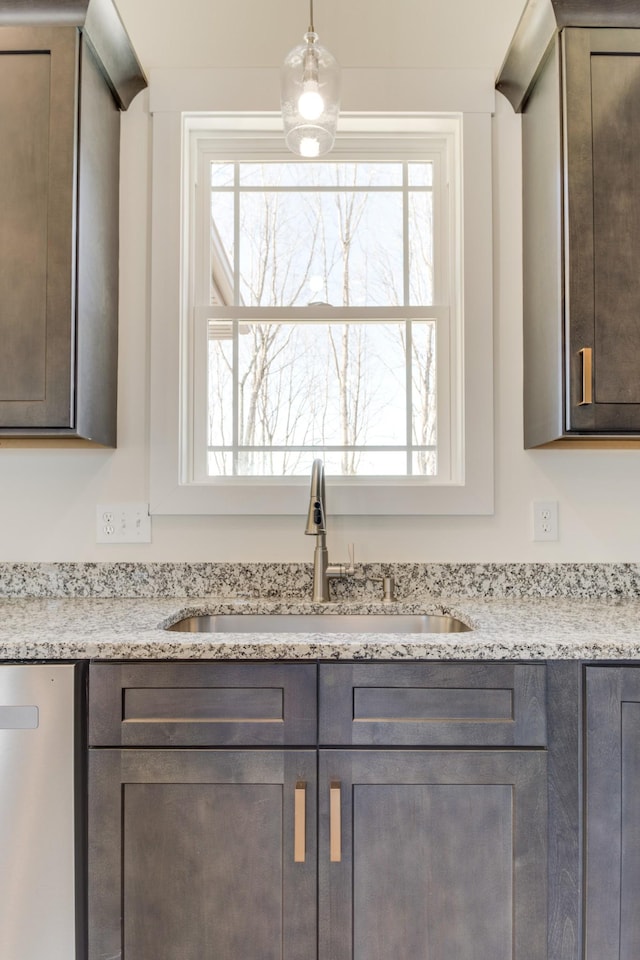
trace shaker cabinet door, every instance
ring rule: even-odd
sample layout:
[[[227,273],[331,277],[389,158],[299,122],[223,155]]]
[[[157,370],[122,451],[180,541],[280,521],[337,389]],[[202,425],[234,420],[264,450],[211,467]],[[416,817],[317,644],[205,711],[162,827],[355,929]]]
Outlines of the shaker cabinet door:
[[[640,955],[640,912],[637,907],[640,883],[640,671],[637,667],[586,667],[586,674],[586,918],[585,960],[636,960]]]
[[[316,754],[312,751],[160,750],[101,750],[91,751],[89,773],[89,960],[123,956],[130,960],[201,960],[212,957],[228,960],[311,960],[316,957],[316,875],[315,836]]]
[[[617,432],[640,432],[640,271],[640,184],[637,160],[640,150],[640,30],[568,29],[564,31],[565,66],[566,128],[567,237],[568,253],[566,274],[568,314],[569,426],[572,431]]]
[[[515,70],[524,91],[532,83],[523,101],[523,232],[524,402],[525,447],[534,447],[565,439],[635,439],[640,433],[640,272],[640,188],[637,159],[640,152],[640,29],[595,28],[568,26],[560,29],[540,61],[533,12],[512,44],[499,85],[509,93],[509,78]],[[528,12],[545,4],[528,3]],[[605,4],[592,12],[603,13]]]
[[[319,907],[320,957],[324,960],[486,960],[547,960],[546,854],[546,760],[544,751],[351,751],[321,750],[319,789]]]
[[[72,352],[74,293],[74,257],[75,151],[77,116],[76,79],[79,37],[75,28],[4,29],[0,36],[0,334],[0,427],[43,428],[72,427]]]

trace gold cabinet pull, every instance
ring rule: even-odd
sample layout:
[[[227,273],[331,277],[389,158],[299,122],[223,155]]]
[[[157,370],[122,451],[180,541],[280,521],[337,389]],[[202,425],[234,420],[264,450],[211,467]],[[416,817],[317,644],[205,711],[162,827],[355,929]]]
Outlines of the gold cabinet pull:
[[[304,863],[306,855],[306,782],[300,781],[296,783],[294,795],[294,862],[299,863]]]
[[[340,782],[332,782],[330,785],[330,820],[329,831],[330,835],[329,839],[330,843],[330,862],[341,862],[341,786]]]
[[[592,348],[585,347],[578,351],[582,359],[582,398],[578,405],[588,405],[593,403],[593,380],[592,357]]]

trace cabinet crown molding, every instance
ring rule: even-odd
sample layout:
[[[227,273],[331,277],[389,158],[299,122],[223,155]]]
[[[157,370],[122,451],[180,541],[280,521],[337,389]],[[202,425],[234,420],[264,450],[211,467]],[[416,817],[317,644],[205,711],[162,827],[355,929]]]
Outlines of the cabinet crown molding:
[[[82,30],[85,39],[91,46],[120,109],[126,110],[136,95],[147,86],[147,79],[113,0],[13,0],[8,0],[0,5],[0,27],[32,26],[75,27]]]
[[[497,78],[496,87],[510,102],[516,112],[521,112],[549,46],[559,31],[566,27],[640,28],[640,0],[528,0]]]

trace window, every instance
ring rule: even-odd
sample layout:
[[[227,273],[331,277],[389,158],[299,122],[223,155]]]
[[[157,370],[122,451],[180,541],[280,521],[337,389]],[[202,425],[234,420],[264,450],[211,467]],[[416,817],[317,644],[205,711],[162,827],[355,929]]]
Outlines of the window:
[[[337,148],[323,161],[298,161],[283,150],[280,118],[273,114],[210,112],[203,106],[234,90],[234,107],[256,92],[221,82],[215,70],[203,93],[203,74],[195,72],[177,92],[174,74],[153,83],[150,473],[152,513],[299,513],[305,509],[310,463],[318,455],[325,461],[332,514],[488,513],[493,507],[491,253],[491,77],[478,89],[478,73],[458,77],[434,101],[461,100],[459,112],[343,115]],[[448,78],[414,71],[396,86],[407,100]],[[190,100],[201,113],[184,109]]]
[[[343,139],[327,160],[308,163],[278,152],[272,136],[249,140],[226,132],[189,131],[191,182],[190,198],[192,278],[186,322],[191,349],[185,382],[194,385],[186,471],[188,479],[204,482],[219,477],[309,475],[312,459],[322,456],[327,473],[347,477],[420,477],[422,481],[448,482],[460,466],[450,455],[458,444],[456,411],[458,362],[448,360],[459,344],[454,219],[456,186],[457,120],[440,120],[438,132],[408,136],[402,133]]]

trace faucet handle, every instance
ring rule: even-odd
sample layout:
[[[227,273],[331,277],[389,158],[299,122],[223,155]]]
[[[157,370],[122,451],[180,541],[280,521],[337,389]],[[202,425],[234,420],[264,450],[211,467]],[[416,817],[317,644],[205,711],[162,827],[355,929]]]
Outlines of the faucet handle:
[[[390,575],[383,577],[383,598],[384,602],[393,602],[395,599],[395,576]]]
[[[347,572],[352,575],[355,571],[355,547],[354,543],[349,543],[347,547],[348,551],[349,559],[349,563],[347,568]]]
[[[395,577],[391,575],[387,575],[387,576],[373,577],[366,578],[372,582],[378,582],[383,584],[383,602],[391,602],[395,601]]]

